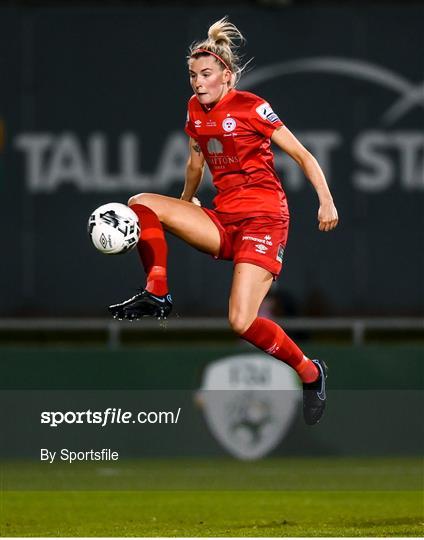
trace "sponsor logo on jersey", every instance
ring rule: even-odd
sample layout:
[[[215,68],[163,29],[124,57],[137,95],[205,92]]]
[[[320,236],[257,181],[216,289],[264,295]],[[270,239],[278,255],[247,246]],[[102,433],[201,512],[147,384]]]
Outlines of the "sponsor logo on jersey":
[[[198,119],[194,122],[196,128],[200,128],[202,124],[202,121]]]
[[[278,250],[277,254],[276,259],[278,262],[282,263],[284,252],[284,248],[282,244],[280,244]]]
[[[272,123],[279,121],[279,117],[277,115],[272,109],[269,103],[265,102],[257,107],[256,111],[261,118],[268,121]]]
[[[212,138],[208,140],[207,147],[209,154],[222,154],[223,152],[223,145],[218,139]]]
[[[222,142],[215,138],[208,139],[207,148],[208,153],[206,156],[207,162],[209,166],[216,170],[220,170],[225,169],[229,165],[231,165],[239,163],[239,160],[237,156],[223,155],[224,151]]]
[[[209,127],[216,127],[217,125],[217,124],[214,120],[208,119],[206,123],[206,126]]]
[[[227,132],[233,132],[236,127],[236,122],[233,118],[229,117],[228,117],[224,119],[222,123],[222,128]]]
[[[271,236],[270,235],[266,235],[263,239],[261,238],[254,237],[249,235],[244,235],[242,238],[242,240],[246,240],[256,242],[261,244],[265,244],[272,247],[273,243],[271,240]]]

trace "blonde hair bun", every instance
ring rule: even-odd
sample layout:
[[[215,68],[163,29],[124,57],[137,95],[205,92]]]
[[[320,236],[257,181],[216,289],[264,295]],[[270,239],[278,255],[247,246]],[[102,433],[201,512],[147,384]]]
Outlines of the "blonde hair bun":
[[[227,15],[211,25],[208,31],[208,39],[218,45],[224,46],[228,46],[232,48],[236,47],[236,41],[244,42],[245,40],[243,36],[236,26],[228,21]]]
[[[241,59],[238,53],[239,46],[246,41],[244,37],[235,25],[228,20],[228,15],[224,17],[212,24],[208,30],[208,37],[206,40],[194,42],[189,49],[188,59],[192,58],[196,58],[203,55],[207,55],[207,51],[210,51],[213,56],[216,55],[216,60],[222,67],[227,67],[233,72],[233,76],[231,80],[231,86],[235,86],[247,64],[241,65]]]

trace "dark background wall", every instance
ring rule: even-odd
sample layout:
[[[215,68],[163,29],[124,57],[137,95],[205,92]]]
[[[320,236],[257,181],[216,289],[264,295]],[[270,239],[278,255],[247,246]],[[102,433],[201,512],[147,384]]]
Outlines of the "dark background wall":
[[[102,315],[106,304],[126,298],[145,279],[135,254],[107,258],[94,251],[86,236],[86,222],[91,210],[108,201],[125,202],[132,193],[148,191],[180,196],[188,144],[183,128],[190,90],[184,59],[190,42],[204,36],[210,23],[227,13],[247,37],[246,59],[255,57],[240,86],[266,98],[289,127],[317,157],[326,172],[340,213],[340,227],[329,235],[316,231],[317,199],[307,181],[286,155],[275,159],[291,206],[292,222],[284,269],[277,286],[291,297],[297,314],[354,314],[415,315],[424,314],[424,39],[424,8],[417,5],[387,7],[291,7],[287,9],[171,7],[128,7],[4,8],[0,10],[0,194],[2,202],[2,243],[0,315]],[[217,262],[170,238],[170,281],[180,314],[225,314],[231,273],[231,263]],[[207,206],[213,195],[209,178],[205,178],[199,198]]]

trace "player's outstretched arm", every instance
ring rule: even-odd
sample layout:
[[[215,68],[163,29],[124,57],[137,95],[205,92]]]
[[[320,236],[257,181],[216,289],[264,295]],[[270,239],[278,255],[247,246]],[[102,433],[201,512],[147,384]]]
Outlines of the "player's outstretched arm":
[[[315,158],[300,142],[290,131],[287,127],[283,126],[274,131],[271,140],[284,151],[292,157],[299,165],[316,190],[319,199],[320,205],[318,212],[319,230],[324,231],[329,231],[335,228],[338,222],[338,214],[330,191],[323,172],[320,166]]]
[[[200,205],[200,202],[196,199],[195,195],[202,179],[204,170],[205,160],[200,147],[196,140],[190,137],[189,142],[189,157],[187,162],[184,189],[180,199],[190,202],[190,201]]]

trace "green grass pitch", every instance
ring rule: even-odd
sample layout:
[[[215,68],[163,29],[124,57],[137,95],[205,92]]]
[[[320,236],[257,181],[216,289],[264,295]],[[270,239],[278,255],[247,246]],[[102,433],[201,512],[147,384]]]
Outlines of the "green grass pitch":
[[[115,466],[85,464],[52,466],[41,464],[3,462],[1,466],[0,536],[269,536],[273,537],[296,536],[423,536],[423,461],[413,458],[381,459],[350,459],[276,458],[254,463],[242,463],[227,459],[188,459],[123,461]]]

